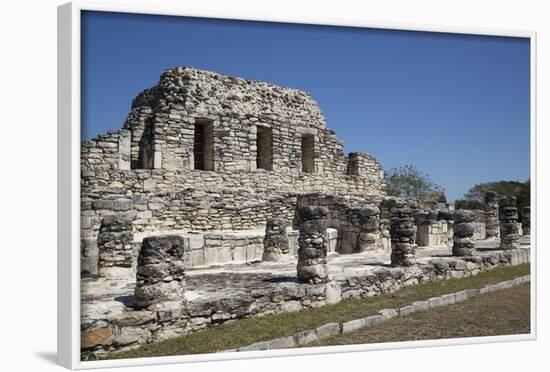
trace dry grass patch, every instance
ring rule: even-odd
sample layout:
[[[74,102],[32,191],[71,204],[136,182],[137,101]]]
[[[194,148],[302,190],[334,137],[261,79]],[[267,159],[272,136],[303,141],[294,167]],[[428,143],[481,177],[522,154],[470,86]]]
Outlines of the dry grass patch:
[[[530,287],[528,283],[520,286],[475,297],[463,302],[422,312],[414,313],[408,316],[393,319],[388,322],[354,332],[331,337],[307,345],[307,347],[318,346],[359,344],[438,339],[521,334],[530,334]]]

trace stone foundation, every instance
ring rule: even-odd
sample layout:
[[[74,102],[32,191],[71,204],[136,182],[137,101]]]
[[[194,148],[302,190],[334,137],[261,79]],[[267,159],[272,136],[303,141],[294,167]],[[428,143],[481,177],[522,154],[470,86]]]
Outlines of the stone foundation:
[[[435,256],[418,256],[414,267],[390,267],[387,253],[382,259],[376,255],[369,260],[371,252],[352,255],[329,256],[329,268],[334,278],[331,282],[317,284],[301,283],[295,280],[295,267],[292,262],[284,264],[257,263],[258,267],[228,268],[222,273],[213,269],[202,271],[189,271],[186,276],[186,305],[181,314],[173,316],[170,321],[162,321],[154,311],[133,309],[132,298],[133,288],[126,282],[117,284],[116,279],[83,280],[82,337],[82,359],[110,351],[130,349],[148,342],[161,340],[205,328],[208,324],[219,324],[236,319],[306,309],[336,302],[341,298],[366,298],[384,293],[390,293],[406,286],[438,280],[471,276],[495,267],[515,265],[529,261],[529,249],[510,250],[505,252],[480,248],[476,257],[450,257],[448,251],[434,251]],[[108,301],[101,294],[101,287],[109,291]],[[112,300],[114,294],[120,300]]]

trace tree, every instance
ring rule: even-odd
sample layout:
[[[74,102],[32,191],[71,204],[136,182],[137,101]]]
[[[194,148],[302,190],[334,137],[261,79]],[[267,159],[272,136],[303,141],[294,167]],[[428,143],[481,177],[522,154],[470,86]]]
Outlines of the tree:
[[[480,210],[484,210],[485,206],[483,202],[480,202],[476,200],[470,200],[460,199],[455,201],[454,206],[455,204],[455,209],[466,209],[473,210],[475,209]]]
[[[477,206],[483,206],[485,194],[488,191],[495,191],[499,197],[506,196],[512,196],[517,198],[517,208],[521,214],[523,207],[530,206],[530,179],[524,182],[516,181],[500,181],[477,184],[473,187],[465,194],[463,199],[459,200],[455,203],[455,208],[460,209],[483,209],[481,208],[471,208]]]
[[[425,174],[420,171],[413,165],[407,165],[390,169],[385,177],[387,195],[405,198],[417,199],[424,202],[430,194],[436,192],[443,192],[444,188],[434,183],[427,174]]]

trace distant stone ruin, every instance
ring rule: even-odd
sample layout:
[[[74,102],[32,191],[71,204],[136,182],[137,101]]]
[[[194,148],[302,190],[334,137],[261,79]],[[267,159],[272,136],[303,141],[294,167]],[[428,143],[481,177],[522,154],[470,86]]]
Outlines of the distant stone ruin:
[[[487,194],[485,211],[450,211],[444,193],[436,193],[429,204],[386,196],[382,165],[366,152],[343,153],[343,142],[326,126],[324,116],[312,97],[307,92],[180,66],[163,72],[157,85],[138,94],[122,127],[81,144],[81,195],[82,357],[123,349],[192,332],[207,326],[250,316],[300,310],[339,302],[343,298],[368,297],[424,281],[473,275],[493,266],[517,264],[529,260],[528,251],[520,249],[518,216],[514,200],[498,200],[497,195]],[[487,252],[476,248],[487,238],[501,237]],[[529,234],[530,210],[523,210],[523,232]]]

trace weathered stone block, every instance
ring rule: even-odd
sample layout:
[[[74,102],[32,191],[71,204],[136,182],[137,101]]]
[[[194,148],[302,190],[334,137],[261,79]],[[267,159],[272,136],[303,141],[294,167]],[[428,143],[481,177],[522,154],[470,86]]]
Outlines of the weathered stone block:
[[[298,345],[301,345],[316,341],[318,338],[316,329],[312,329],[314,330],[308,330],[301,332],[297,333],[294,337]]]
[[[386,321],[390,319],[398,316],[398,312],[394,309],[383,309],[379,311],[379,314],[382,315],[383,321]]]
[[[107,346],[113,344],[113,337],[111,329],[107,327],[102,328],[98,328],[87,330],[81,332],[81,348],[83,349],[92,348],[98,346]]]
[[[290,336],[288,337],[283,337],[275,339],[269,341],[269,349],[280,349],[291,348],[295,346],[296,344],[294,337]]]
[[[364,318],[366,328],[367,327],[372,326],[376,324],[380,323],[384,321],[384,319],[383,315],[379,314],[377,315],[375,315]]]
[[[342,294],[341,287],[339,283],[335,281],[332,281],[328,283],[327,282],[326,287],[325,300],[326,304],[335,304],[340,302],[342,298]]]
[[[357,320],[353,320],[346,322],[342,323],[342,333],[347,333],[352,332],[365,327],[365,319],[355,319]]]
[[[136,306],[140,308],[146,307],[158,303],[175,301],[176,302],[183,302],[184,298],[185,273],[184,270],[184,241],[183,237],[174,235],[146,237],[143,241],[138,258],[137,275],[137,281],[135,291]]]
[[[340,332],[340,325],[337,323],[329,323],[327,324],[326,324],[316,328],[316,330],[318,338],[323,338],[328,337],[339,334]]]
[[[417,309],[414,305],[407,305],[409,306],[405,306],[399,309],[399,316],[406,316],[411,314],[418,310]]]
[[[434,297],[427,300],[430,309],[431,308],[438,307],[443,305],[441,297]]]
[[[287,234],[287,222],[285,218],[275,217],[267,220],[267,221],[263,243],[264,246],[262,260],[265,261],[277,261],[289,253],[289,240]]]

